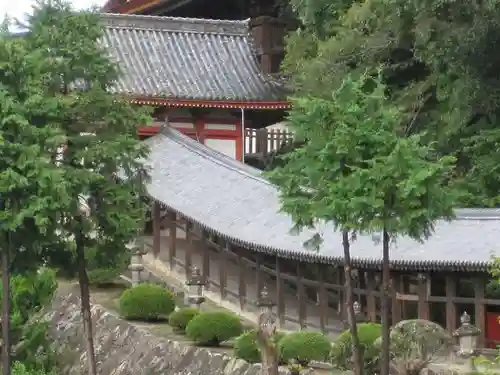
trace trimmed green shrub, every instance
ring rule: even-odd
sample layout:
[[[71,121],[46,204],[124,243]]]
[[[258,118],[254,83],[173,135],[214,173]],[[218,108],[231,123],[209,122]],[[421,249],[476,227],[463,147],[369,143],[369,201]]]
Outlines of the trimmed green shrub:
[[[238,336],[242,333],[243,327],[239,317],[232,313],[221,311],[215,311],[211,312],[203,312],[193,318],[188,324],[186,328],[186,336],[199,345],[212,346],[218,346],[223,342]]]
[[[250,363],[257,363],[261,361],[261,357],[260,350],[257,343],[257,337],[256,330],[252,329],[245,332],[236,339],[233,347],[235,357],[242,359]],[[281,332],[277,332],[274,338],[276,344],[286,335]]]
[[[175,302],[173,293],[169,290],[159,285],[147,283],[143,283],[125,290],[122,294],[119,301],[119,308],[121,316],[126,319],[133,320],[153,321],[165,319],[175,310]]]
[[[365,373],[375,373],[379,366],[378,362],[380,351],[379,347],[375,344],[376,340],[381,336],[381,325],[377,323],[362,323],[357,325],[358,335],[363,355],[363,360],[365,371]],[[337,367],[342,370],[352,370],[353,366],[352,361],[353,355],[351,331],[347,330],[340,334],[333,344],[331,355],[331,362]]]
[[[185,307],[173,312],[169,317],[169,322],[168,320],[169,325],[173,327],[175,331],[185,333],[186,328],[189,322],[201,312],[195,308]]]
[[[305,331],[300,331],[291,333],[282,338],[278,343],[279,347],[280,355],[285,362],[288,363],[292,360],[295,360],[304,366],[313,360],[324,361],[328,359],[331,349],[331,344],[327,336],[319,332]]]

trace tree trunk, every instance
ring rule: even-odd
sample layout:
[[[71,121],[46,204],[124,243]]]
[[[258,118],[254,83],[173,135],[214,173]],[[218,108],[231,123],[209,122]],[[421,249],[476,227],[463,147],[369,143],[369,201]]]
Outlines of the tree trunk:
[[[94,346],[94,341],[92,325],[89,286],[89,282],[86,267],[84,236],[82,230],[82,217],[77,218],[78,228],[75,234],[76,248],[77,262],[81,302],[81,311],[85,335],[86,346],[88,366],[88,375],[97,375],[97,370]]]
[[[2,252],[2,283],[3,299],[2,303],[3,307],[2,312],[2,325],[1,323],[2,331],[2,375],[11,375],[11,354],[10,331],[10,282],[9,278],[10,274],[10,249],[11,251],[10,235],[8,231],[6,235],[5,247]]]
[[[356,319],[354,311],[354,297],[352,281],[351,266],[349,232],[344,230],[342,234],[343,238],[344,261],[345,281],[345,293],[346,297],[345,301],[348,318],[349,327],[352,338],[354,365],[354,371],[355,375],[362,375],[363,371],[363,361],[357,329]]]
[[[383,234],[383,253],[382,276],[382,290],[383,290],[381,303],[382,313],[382,335],[381,358],[381,375],[389,375],[390,371],[390,326],[389,315],[390,293],[390,279],[389,256],[390,237],[386,229],[384,227]]]

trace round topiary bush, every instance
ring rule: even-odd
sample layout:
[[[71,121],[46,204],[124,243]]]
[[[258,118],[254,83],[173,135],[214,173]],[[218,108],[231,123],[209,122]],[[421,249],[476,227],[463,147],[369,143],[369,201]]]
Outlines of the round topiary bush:
[[[257,363],[261,361],[261,355],[259,347],[257,343],[257,335],[256,330],[252,329],[245,332],[236,339],[233,346],[234,350],[234,354],[236,358],[240,358],[250,363]],[[277,343],[286,335],[281,332],[277,332],[275,336],[275,343]]]
[[[357,325],[358,336],[362,350],[365,373],[375,373],[379,366],[378,362],[380,349],[376,344],[376,340],[381,336],[381,325],[377,323],[362,323]],[[352,359],[353,359],[352,338],[350,331],[346,330],[340,334],[333,344],[331,354],[331,362],[337,367],[342,370],[352,370],[353,366]]]
[[[189,322],[196,316],[200,313],[196,308],[185,307],[171,313],[169,317],[169,322],[168,320],[169,325],[173,327],[175,331],[185,333],[186,328]]]
[[[167,289],[161,286],[154,284],[144,283],[128,289],[123,292],[119,301],[119,308],[121,316],[125,319],[151,321],[166,319],[175,310],[175,304],[174,295]]]
[[[278,342],[280,355],[285,363],[289,363],[291,360],[295,360],[302,365],[307,365],[311,360],[324,361],[328,359],[331,349],[331,344],[327,336],[319,332],[305,331],[299,331],[287,335]]]
[[[193,318],[188,324],[186,328],[186,336],[199,345],[212,346],[218,346],[223,342],[238,336],[242,333],[243,327],[239,317],[231,313],[220,311],[215,311],[211,312],[203,312]]]

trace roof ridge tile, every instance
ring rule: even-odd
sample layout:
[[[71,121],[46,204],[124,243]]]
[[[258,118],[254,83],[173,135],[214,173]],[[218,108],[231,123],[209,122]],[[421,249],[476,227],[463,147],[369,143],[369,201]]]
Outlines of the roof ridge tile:
[[[245,20],[232,20],[212,19],[190,18],[141,15],[118,14],[110,13],[101,13],[100,18],[107,27],[125,29],[145,29],[163,31],[212,34],[248,36],[249,31],[249,19]]]

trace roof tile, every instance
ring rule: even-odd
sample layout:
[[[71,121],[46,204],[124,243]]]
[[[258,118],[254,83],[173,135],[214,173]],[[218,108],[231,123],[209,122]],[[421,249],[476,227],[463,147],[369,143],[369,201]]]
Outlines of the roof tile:
[[[206,228],[232,241],[256,250],[274,253],[291,258],[330,263],[343,261],[342,235],[328,224],[313,230],[305,230],[297,235],[289,233],[293,223],[289,216],[280,212],[279,189],[260,176],[261,172],[206,147],[168,127],[160,134],[146,141],[151,145],[150,162],[153,166],[151,182],[148,187],[149,194],[155,199]],[[450,222],[440,221],[436,223],[434,235],[422,244],[404,236],[400,238],[391,246],[391,264],[398,269],[416,269],[485,270],[493,255],[499,255],[500,231],[500,210],[462,209],[457,211],[457,218]],[[352,244],[351,252],[355,264],[381,265],[382,246],[374,235],[360,235]],[[324,241],[318,252],[305,249],[303,243],[317,232],[322,234]]]
[[[102,20],[105,26],[104,44],[121,67],[123,75],[115,87],[116,92],[139,97],[154,97],[199,100],[245,101],[284,101],[286,96],[282,85],[263,73],[258,66],[252,39],[250,35],[248,21],[211,20],[133,15],[102,14]]]

